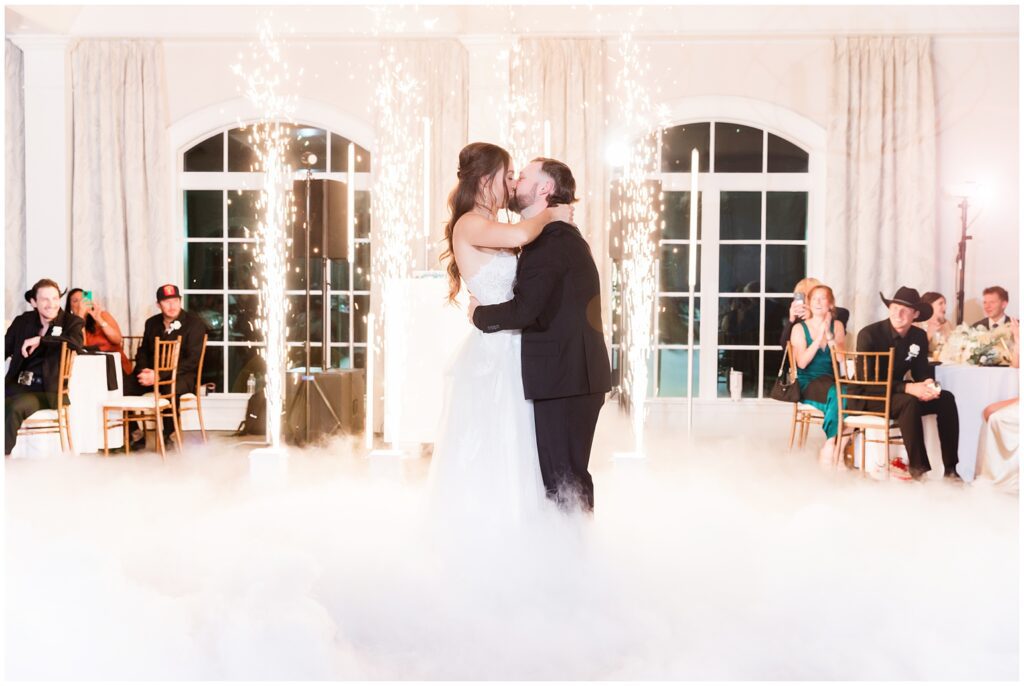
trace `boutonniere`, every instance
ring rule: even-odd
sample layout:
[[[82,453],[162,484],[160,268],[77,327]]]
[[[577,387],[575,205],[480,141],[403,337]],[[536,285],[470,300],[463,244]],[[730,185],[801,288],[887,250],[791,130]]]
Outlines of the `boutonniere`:
[[[918,356],[921,348],[918,344],[911,344],[909,348],[909,353],[905,361],[910,361]]]
[[[56,337],[61,335],[62,333],[62,327],[60,326],[54,326],[51,331],[51,335]]]
[[[181,323],[177,319],[170,324],[168,328],[165,332],[165,334],[170,334],[175,331],[181,328]]]

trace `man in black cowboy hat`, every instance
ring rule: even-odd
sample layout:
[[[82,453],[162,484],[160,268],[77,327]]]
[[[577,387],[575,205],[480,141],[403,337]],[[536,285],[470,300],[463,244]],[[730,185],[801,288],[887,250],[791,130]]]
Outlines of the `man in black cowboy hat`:
[[[207,332],[206,324],[200,317],[183,309],[181,292],[175,284],[165,284],[156,290],[156,299],[160,312],[147,319],[145,323],[143,339],[136,355],[135,366],[136,375],[125,378],[125,395],[142,395],[153,391],[155,376],[154,369],[155,340],[168,341],[181,338],[176,381],[176,396],[199,392],[196,387],[198,366],[203,344],[203,337]],[[133,433],[132,449],[139,449],[145,445],[142,432]],[[173,432],[173,424],[165,417],[163,430],[166,439]]]
[[[11,358],[5,381],[5,455],[10,455],[16,443],[17,433],[26,418],[38,410],[57,408],[57,391],[59,383],[61,342],[66,342],[72,349],[80,350],[83,343],[84,320],[60,308],[61,291],[57,283],[50,279],[40,279],[24,296],[34,309],[21,314],[12,321],[5,334],[5,358]]]
[[[928,339],[925,330],[913,326],[914,321],[926,321],[932,317],[932,306],[921,301],[918,290],[901,286],[891,300],[879,294],[889,310],[889,318],[872,324],[859,331],[856,350],[863,352],[885,352],[894,347],[893,389],[891,400],[891,416],[898,423],[908,455],[911,477],[918,479],[931,469],[923,437],[922,416],[936,413],[945,477],[960,480],[956,472],[958,460],[959,421],[955,397],[948,391],[939,391],[934,384],[934,369],[928,362]],[[849,409],[862,409],[866,401],[850,400]],[[905,379],[909,372],[910,380]]]

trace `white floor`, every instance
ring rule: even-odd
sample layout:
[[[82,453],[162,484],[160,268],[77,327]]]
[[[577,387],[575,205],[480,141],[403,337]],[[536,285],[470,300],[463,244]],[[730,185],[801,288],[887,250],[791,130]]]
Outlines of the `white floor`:
[[[224,436],[161,462],[156,455],[6,460],[6,677],[10,679],[536,679],[1016,679],[1018,675],[1018,498],[978,484],[959,488],[936,478],[922,483],[876,483],[848,474],[820,473],[813,450],[785,451],[785,426],[772,434],[688,441],[683,430],[668,430],[650,439],[646,461],[612,462],[612,452],[629,448],[628,430],[609,405],[601,421],[592,465],[598,495],[594,520],[563,519],[514,541],[476,535],[466,546],[458,536],[434,537],[425,526],[422,494],[428,459],[368,459],[346,445],[291,454],[286,485],[260,485],[250,481],[246,447]]]

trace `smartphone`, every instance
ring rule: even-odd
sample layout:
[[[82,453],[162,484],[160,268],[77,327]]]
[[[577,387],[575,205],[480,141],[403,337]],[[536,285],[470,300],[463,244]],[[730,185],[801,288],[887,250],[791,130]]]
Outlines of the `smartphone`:
[[[93,295],[91,290],[88,290],[83,292],[83,301],[85,301],[91,303],[93,299]]]
[[[801,292],[795,292],[793,296],[794,302],[803,304],[805,301],[805,294]]]

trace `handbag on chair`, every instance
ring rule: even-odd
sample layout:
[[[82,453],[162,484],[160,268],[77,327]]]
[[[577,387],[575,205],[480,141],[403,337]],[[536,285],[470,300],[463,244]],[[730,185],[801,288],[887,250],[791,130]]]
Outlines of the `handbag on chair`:
[[[784,373],[788,359],[788,355],[783,354],[777,378],[770,391],[770,397],[776,400],[789,403],[797,403],[801,400],[800,393],[800,389],[795,377],[791,381],[789,373]]]

